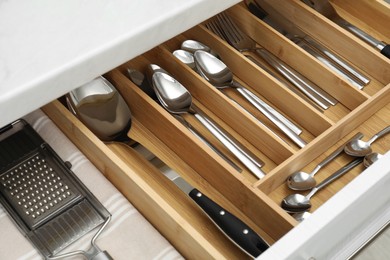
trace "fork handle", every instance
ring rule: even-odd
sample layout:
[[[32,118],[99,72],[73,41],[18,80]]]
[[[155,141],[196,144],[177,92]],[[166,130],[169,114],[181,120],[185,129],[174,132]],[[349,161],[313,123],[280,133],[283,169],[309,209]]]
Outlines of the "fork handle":
[[[307,95],[311,98],[318,104],[323,107],[324,104],[329,104],[333,105],[337,104],[337,100],[336,100],[327,93],[315,85],[307,79],[302,75],[293,69],[281,60],[276,57],[268,51],[262,48],[256,48],[256,53],[265,60],[273,67],[276,69],[292,83]]]

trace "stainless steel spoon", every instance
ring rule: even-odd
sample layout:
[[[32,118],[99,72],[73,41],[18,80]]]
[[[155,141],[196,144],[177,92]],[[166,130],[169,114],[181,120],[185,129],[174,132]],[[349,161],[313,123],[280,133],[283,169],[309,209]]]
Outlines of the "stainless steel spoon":
[[[181,123],[193,134],[212,149],[214,151],[222,158],[227,162],[236,170],[239,172],[242,172],[242,169],[226,156],[217,148],[212,144],[199,132],[188,122],[180,115],[174,114],[175,118]],[[157,97],[153,89],[153,88],[145,77],[143,73],[138,70],[127,68],[128,75],[132,82],[140,88],[152,98],[157,101]]]
[[[131,118],[130,110],[117,90],[106,80],[102,76],[70,92],[67,96],[71,110],[79,119],[86,123],[86,126],[94,133],[108,141],[115,140],[116,133],[130,130],[126,124]],[[234,215],[219,205],[195,188],[191,186],[178,176],[171,180],[180,188],[189,195],[192,199],[224,234],[240,248],[250,256],[256,257],[270,246],[246,224]],[[104,255],[99,255],[101,260],[107,260],[113,258],[104,257]],[[115,124],[109,131],[105,130],[110,124]]]
[[[382,137],[390,132],[390,126],[388,126],[383,129],[374,135],[367,141],[366,142],[358,139],[355,139],[346,144],[344,150],[347,154],[352,156],[363,157],[368,154],[372,152],[371,144],[375,141],[381,137]]]
[[[301,194],[294,194],[290,195],[283,199],[281,204],[282,208],[288,212],[293,213],[301,212],[309,210],[311,206],[310,198],[317,192],[324,187],[343,175],[350,170],[362,162],[364,158],[360,157],[355,159],[355,160],[344,166],[324,180],[316,186],[305,196]]]
[[[251,92],[249,90],[248,94],[249,94],[266,109],[293,131],[298,135],[302,134],[302,129],[301,129],[288,119],[285,117],[271,106],[259,98]],[[182,42],[181,48],[184,50],[188,51],[185,55],[190,57],[190,53],[193,54],[197,51],[204,51],[208,52],[214,56],[221,60],[213,51],[206,45],[198,41],[194,40],[187,40]],[[178,57],[182,62],[190,66],[193,58],[195,57],[183,59],[185,58],[183,57]],[[176,57],[178,54],[175,55],[175,50],[173,53]],[[268,73],[272,74],[272,72],[268,71]],[[197,71],[202,75],[203,76],[201,72]],[[293,92],[296,93],[301,93],[299,92]],[[295,91],[295,88],[291,88],[294,89]]]
[[[276,117],[266,109],[264,107],[264,102],[254,94],[233,79],[233,75],[229,68],[223,62],[207,52],[203,51],[196,51],[194,55],[196,66],[198,70],[204,77],[206,79],[217,88],[225,88],[230,87],[234,88],[255,107],[269,119],[273,123],[280,129],[292,140],[301,148],[305,146],[306,142],[287,126],[286,124]]]
[[[295,213],[292,215],[294,219],[298,221],[299,222],[301,222],[307,219],[311,216],[311,213],[307,211],[305,211],[303,212]]]
[[[194,57],[192,53],[188,51],[184,50],[174,50],[172,54],[182,62],[188,66],[192,69],[195,70],[196,68]]]
[[[127,133],[131,126],[131,111],[122,97],[112,85],[109,81],[102,77],[99,77],[78,88],[73,90],[67,94],[66,98],[68,106],[71,112],[83,122],[97,137],[103,141],[130,141],[130,138],[127,137]]]
[[[192,97],[188,90],[179,82],[171,76],[164,70],[157,65],[151,64],[149,66],[147,75],[150,79],[160,102],[165,109],[171,113],[176,114],[190,113],[196,117],[216,138],[240,160],[256,177],[260,178],[264,177],[264,173],[260,168],[261,163],[258,163],[258,160],[244,148],[238,145],[236,141],[219,128],[215,123],[201,112],[192,102]]]
[[[344,151],[344,148],[345,144],[355,139],[359,139],[363,137],[363,133],[358,133],[350,139],[345,143],[343,144],[332,153],[328,156],[322,161],[309,173],[304,172],[302,171],[296,172],[289,176],[287,180],[287,184],[290,189],[295,190],[307,190],[311,189],[316,185],[316,181],[314,177],[315,174],[326,165],[329,163],[340,154]]]
[[[371,166],[373,164],[383,157],[383,155],[375,152],[374,153],[370,153],[365,156],[363,162],[364,166],[367,167]]]

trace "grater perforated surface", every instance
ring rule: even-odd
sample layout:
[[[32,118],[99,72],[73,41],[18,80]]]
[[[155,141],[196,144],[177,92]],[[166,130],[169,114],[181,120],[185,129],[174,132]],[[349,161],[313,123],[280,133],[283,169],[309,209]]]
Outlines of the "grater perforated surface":
[[[50,158],[44,158],[42,154],[37,153],[10,170],[1,175],[0,180],[2,187],[3,194],[11,203],[31,229],[38,225],[49,216],[65,205],[76,200],[80,197],[80,193],[69,182],[65,177],[58,173],[55,166],[50,164]]]

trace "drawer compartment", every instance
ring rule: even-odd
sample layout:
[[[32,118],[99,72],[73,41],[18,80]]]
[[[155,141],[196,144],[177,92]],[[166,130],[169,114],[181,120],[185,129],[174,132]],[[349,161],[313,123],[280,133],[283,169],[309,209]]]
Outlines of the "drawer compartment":
[[[343,57],[371,78],[371,82],[362,90],[357,89],[268,25],[250,13],[243,4],[239,4],[226,11],[245,33],[249,35],[261,46],[267,49],[337,99],[339,103],[325,111],[320,110],[295,93],[217,36],[207,29],[207,21],[188,30],[166,42],[110,71],[105,76],[121,93],[132,112],[132,126],[127,136],[142,144],[190,183],[215,201],[240,218],[272,244],[299,223],[279,206],[282,199],[293,192],[287,188],[285,181],[289,175],[298,170],[310,171],[316,164],[358,132],[364,133],[364,141],[386,126],[390,125],[390,62],[360,41],[330,23],[298,1],[289,1],[278,6],[279,13],[293,17],[293,21],[307,33]],[[183,255],[189,258],[244,258],[244,254],[236,248],[184,194],[161,174],[152,164],[126,145],[115,143],[105,144],[94,135],[57,100],[42,109],[107,177]],[[254,176],[194,118],[190,115],[183,116],[212,143],[243,169],[242,173],[238,172],[195,136],[155,101],[148,96],[127,77],[127,69],[132,68],[144,72],[150,63],[159,65],[166,70],[189,90],[196,105],[200,109],[265,163],[262,169],[266,172],[266,176],[259,180]],[[211,47],[230,68],[236,79],[303,129],[302,138],[308,143],[302,150],[292,143],[259,112],[246,103],[234,90],[218,90],[195,72],[177,59],[171,53],[186,39],[197,40]],[[361,164],[317,194],[312,201],[313,212],[339,190],[358,176],[365,168]],[[352,159],[342,154],[316,176],[318,183]],[[374,143],[372,148],[379,153],[386,153],[390,137],[386,136]],[[337,41],[332,41],[322,35],[339,36],[340,42],[349,43],[349,49]],[[224,91],[249,111],[248,112],[225,95]],[[263,0],[264,4],[277,5],[271,1]],[[377,30],[387,33],[379,25]],[[301,15],[307,19],[301,22]]]

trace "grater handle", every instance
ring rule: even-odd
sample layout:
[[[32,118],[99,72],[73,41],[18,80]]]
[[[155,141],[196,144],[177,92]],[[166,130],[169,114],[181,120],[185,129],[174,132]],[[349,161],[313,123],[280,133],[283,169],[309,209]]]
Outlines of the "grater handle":
[[[92,257],[90,260],[113,260],[113,259],[107,251],[102,251]]]

